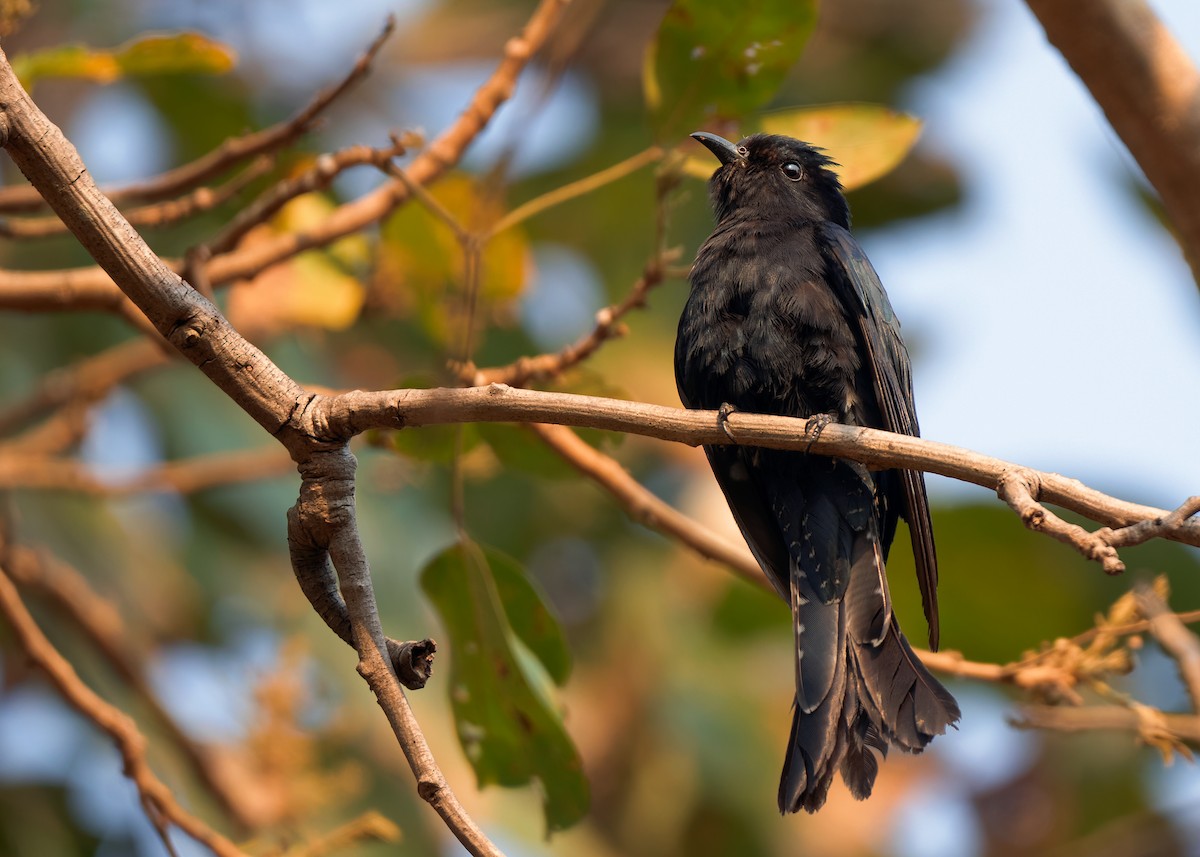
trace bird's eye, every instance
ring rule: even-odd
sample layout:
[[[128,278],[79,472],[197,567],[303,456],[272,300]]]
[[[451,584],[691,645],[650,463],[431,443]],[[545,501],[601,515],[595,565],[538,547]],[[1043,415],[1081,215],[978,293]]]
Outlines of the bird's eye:
[[[792,181],[800,181],[804,176],[804,172],[801,166],[795,162],[786,162],[781,168],[786,177]]]
[[[738,146],[736,150],[737,154],[741,157],[746,157],[749,153],[747,147],[743,146]]]

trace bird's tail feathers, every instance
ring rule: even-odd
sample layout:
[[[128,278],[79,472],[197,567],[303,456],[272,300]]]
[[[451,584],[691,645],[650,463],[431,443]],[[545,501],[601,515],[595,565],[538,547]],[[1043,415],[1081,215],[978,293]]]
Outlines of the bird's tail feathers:
[[[806,636],[796,641],[813,653],[832,646],[838,659],[826,694],[808,711],[796,706],[778,794],[780,812],[815,811],[824,804],[835,771],[839,771],[854,797],[863,799],[870,795],[879,766],[875,753],[885,757],[890,743],[915,754],[960,718],[959,708],[950,693],[931,675],[908,645],[892,612],[881,553],[874,533],[860,533],[853,547],[851,582],[842,600],[827,604],[817,602],[795,603],[798,629],[806,629]],[[820,626],[838,628],[837,639],[817,640],[811,631]],[[836,622],[823,613],[836,610]]]

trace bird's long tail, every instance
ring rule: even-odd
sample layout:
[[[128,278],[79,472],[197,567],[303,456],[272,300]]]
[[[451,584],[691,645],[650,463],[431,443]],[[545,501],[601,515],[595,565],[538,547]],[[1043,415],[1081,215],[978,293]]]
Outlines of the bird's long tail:
[[[816,597],[805,597],[803,587],[794,589],[792,601],[797,635],[797,676],[798,696],[778,794],[780,812],[817,811],[825,801],[835,771],[839,771],[854,797],[863,799],[870,795],[878,768],[875,752],[884,757],[891,743],[908,752],[920,753],[935,735],[943,734],[961,715],[954,699],[923,665],[909,645],[892,614],[882,556],[873,531],[856,533],[851,554],[850,579],[843,597],[827,604]],[[804,650],[836,652],[831,682],[819,682],[829,690],[818,699],[805,698]]]

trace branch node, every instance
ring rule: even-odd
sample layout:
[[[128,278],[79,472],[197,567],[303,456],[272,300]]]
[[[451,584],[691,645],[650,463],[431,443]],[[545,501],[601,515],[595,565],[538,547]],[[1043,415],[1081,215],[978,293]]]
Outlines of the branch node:
[[[443,788],[443,783],[431,778],[422,777],[418,780],[417,789],[419,796],[427,802],[432,804]]]
[[[431,677],[436,649],[436,642],[429,638],[419,641],[402,642],[389,638],[387,642],[388,654],[400,682],[409,690],[418,690],[423,688]]]

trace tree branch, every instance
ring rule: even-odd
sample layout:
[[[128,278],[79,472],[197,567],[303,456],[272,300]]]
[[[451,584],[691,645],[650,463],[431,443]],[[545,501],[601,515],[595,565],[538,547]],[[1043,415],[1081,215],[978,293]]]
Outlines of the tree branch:
[[[723,563],[744,580],[768,591],[775,592],[746,546],[728,541],[691,519],[660,499],[634,479],[616,460],[589,445],[568,428],[559,425],[532,423],[527,426],[550,448],[578,470],[613,495],[632,520],[676,540],[705,558]]]
[[[1165,510],[1116,499],[1062,475],[1021,468],[1013,463],[943,443],[867,428],[830,424],[818,433],[810,431],[805,419],[734,412],[721,425],[715,411],[700,411],[596,397],[518,389],[496,384],[487,387],[418,389],[372,392],[354,391],[329,397],[316,397],[300,419],[305,432],[317,437],[343,437],[374,428],[400,428],[469,422],[540,422],[617,431],[694,445],[734,443],[780,449],[796,449],[858,461],[876,469],[905,468],[929,472],[996,490],[1005,474],[1017,468],[1036,475],[1039,501],[1052,503],[1114,528],[1168,516]],[[1200,522],[1189,520],[1162,531],[1162,537],[1200,547]]]
[[[1152,587],[1142,584],[1135,588],[1134,593],[1138,610],[1149,623],[1149,631],[1171,658],[1175,660],[1190,698],[1193,713],[1200,716],[1200,638],[1187,629],[1180,617],[1171,612],[1165,601]]]
[[[264,155],[235,177],[219,187],[201,187],[179,198],[151,204],[126,212],[125,216],[132,225],[144,227],[155,227],[171,224],[217,207],[227,202],[255,181],[271,171],[272,159]],[[68,229],[58,217],[47,216],[35,218],[14,218],[0,221],[0,236],[17,240],[43,238],[67,234]]]
[[[126,775],[134,782],[149,817],[170,850],[164,821],[169,821],[221,857],[247,857],[232,842],[183,809],[170,791],[152,771],[145,759],[146,740],[129,717],[99,697],[81,681],[71,665],[44,635],[24,605],[9,575],[0,567],[0,609],[28,657],[43,671],[68,704],[110,736],[121,754]]]
[[[381,32],[342,80],[317,94],[303,109],[289,119],[259,131],[239,137],[225,140],[220,146],[194,161],[150,179],[121,187],[104,189],[104,193],[115,205],[162,200],[177,195],[225,172],[242,161],[284,148],[317,125],[322,113],[334,102],[366,75],[383,45],[394,30],[395,20],[389,16]],[[0,187],[0,211],[11,214],[39,210],[47,203],[35,186]]]
[[[511,95],[522,70],[552,32],[569,0],[541,0],[520,36],[510,39],[505,46],[505,57],[493,74],[476,92],[467,110],[404,169],[407,177],[415,184],[429,185],[457,163],[467,147],[484,128],[501,104]],[[235,280],[251,278],[273,265],[307,250],[324,246],[382,220],[411,196],[405,184],[396,180],[335,209],[321,222],[301,232],[282,233],[209,260],[204,267],[205,278],[214,288]],[[113,311],[122,304],[121,294],[103,261],[95,256],[101,267],[49,272],[3,272],[0,278],[0,306],[21,310],[98,309]]]
[[[59,559],[38,550],[17,545],[4,545],[2,563],[13,580],[23,587],[41,592],[61,614],[67,617],[86,635],[90,642],[135,694],[141,698],[161,727],[180,750],[196,776],[227,814],[245,829],[253,825],[236,792],[201,746],[187,735],[163,705],[145,678],[146,667],[138,651],[126,642],[123,622],[114,605],[99,595],[79,572]]]

